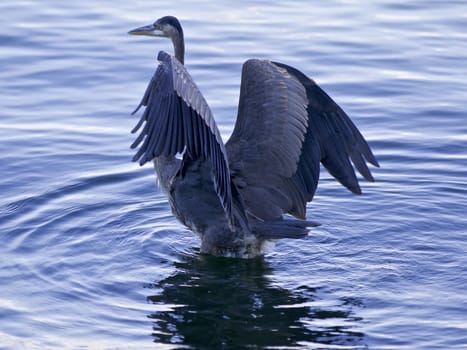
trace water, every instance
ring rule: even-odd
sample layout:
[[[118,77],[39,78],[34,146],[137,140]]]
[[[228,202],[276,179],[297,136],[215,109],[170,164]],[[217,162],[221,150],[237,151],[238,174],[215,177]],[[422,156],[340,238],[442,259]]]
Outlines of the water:
[[[98,2],[83,0],[78,3],[49,1],[3,1],[0,5],[3,20],[0,36],[0,242],[0,349],[174,349],[178,348],[363,349],[467,349],[467,216],[467,125],[466,121],[467,75],[467,5],[462,1],[381,1],[375,2],[329,1],[322,4],[297,1],[271,3],[259,0],[229,2],[189,1],[166,3],[135,1]],[[126,31],[167,14],[178,15],[184,25],[187,43],[187,66],[212,107],[225,140],[233,129],[242,62],[249,57],[264,57],[288,63],[309,74],[344,107],[367,138],[382,166],[373,170],[376,183],[362,183],[364,196],[353,196],[323,172],[316,198],[308,207],[308,217],[323,224],[302,241],[277,241],[274,251],[259,259],[244,261],[199,256],[197,238],[172,218],[166,199],[154,185],[153,169],[131,163],[130,130],[138,118],[130,116],[155,68],[157,50],[171,50],[169,42],[127,36]]]

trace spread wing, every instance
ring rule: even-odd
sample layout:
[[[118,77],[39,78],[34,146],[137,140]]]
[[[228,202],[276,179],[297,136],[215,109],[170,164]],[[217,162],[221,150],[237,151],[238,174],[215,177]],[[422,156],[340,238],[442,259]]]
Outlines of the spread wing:
[[[133,159],[142,165],[156,157],[163,156],[173,156],[183,152],[192,159],[209,159],[211,163],[215,189],[230,222],[232,222],[232,199],[230,177],[226,150],[209,106],[184,66],[177,59],[162,51],[157,55],[160,63],[148,86],[141,102],[134,113],[142,106],[146,107],[140,120],[132,132],[134,133],[142,127],[140,134],[130,148],[139,148]]]
[[[314,82],[296,69],[280,63],[255,59],[246,61],[243,67],[239,106],[236,124],[232,135],[226,144],[233,180],[243,198],[245,206],[251,214],[265,220],[275,219],[284,213],[289,213],[300,218],[305,218],[306,203],[312,200],[318,183],[321,162],[336,179],[354,193],[361,193],[352,163],[367,180],[374,181],[365,161],[378,166],[377,162],[364,138],[343,110]]]

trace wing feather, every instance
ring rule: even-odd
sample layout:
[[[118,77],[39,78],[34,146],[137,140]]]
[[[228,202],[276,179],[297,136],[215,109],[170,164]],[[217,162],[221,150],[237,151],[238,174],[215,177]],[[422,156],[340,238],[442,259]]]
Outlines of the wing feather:
[[[377,162],[364,138],[343,110],[313,81],[296,69],[280,63],[255,59],[246,61],[243,67],[238,116],[232,135],[226,144],[233,180],[244,199],[246,209],[253,215],[265,220],[272,220],[286,212],[300,218],[305,218],[307,202],[311,201],[317,187],[321,162],[335,178],[354,193],[362,193],[352,165],[369,181],[374,181],[365,161],[377,166]]]
[[[159,66],[150,82],[140,103],[134,113],[138,111],[142,105],[146,107],[144,113],[132,132],[141,131],[131,146],[133,148],[140,146],[133,159],[142,165],[156,157],[163,156],[174,156],[186,149],[186,155],[193,159],[209,159],[212,167],[214,186],[229,221],[232,224],[232,200],[230,174],[226,150],[211,111],[200,91],[183,65],[176,59],[162,51],[158,54]]]

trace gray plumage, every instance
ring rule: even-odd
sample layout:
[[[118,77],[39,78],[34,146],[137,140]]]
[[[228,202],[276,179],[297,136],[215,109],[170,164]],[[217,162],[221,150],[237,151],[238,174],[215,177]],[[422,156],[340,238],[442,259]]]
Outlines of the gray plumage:
[[[209,106],[183,64],[184,60],[183,30],[175,17],[165,16],[151,25],[135,29],[129,34],[170,37],[174,45],[175,57],[161,51],[158,56],[159,65],[136,111],[142,106],[146,107],[133,132],[142,129],[131,148],[139,148],[133,159],[142,165],[152,160],[161,186],[168,196],[172,210],[179,220],[201,236],[201,252],[222,256],[251,257],[261,253],[267,240],[281,238],[300,238],[307,234],[308,228],[318,224],[306,220],[306,203],[312,200],[318,183],[321,162],[338,181],[354,193],[360,194],[361,190],[352,165],[369,181],[374,181],[366,162],[379,166],[366,141],[347,115],[315,82],[296,69],[281,63],[256,59],[247,60],[243,66],[237,121],[230,139],[224,144]],[[287,213],[297,218],[282,216]]]

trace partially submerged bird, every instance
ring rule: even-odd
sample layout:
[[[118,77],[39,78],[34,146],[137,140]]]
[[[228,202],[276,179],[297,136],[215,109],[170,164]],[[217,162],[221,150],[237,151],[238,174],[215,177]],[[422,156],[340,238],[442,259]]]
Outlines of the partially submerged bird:
[[[220,256],[251,257],[262,253],[266,241],[283,238],[299,238],[307,236],[308,228],[319,224],[306,220],[306,203],[312,200],[318,183],[321,162],[338,181],[354,193],[360,194],[361,190],[351,162],[367,180],[374,181],[366,162],[379,166],[367,143],[359,131],[342,109],[312,80],[295,68],[274,61],[255,59],[247,60],[243,65],[237,121],[230,139],[224,144],[208,104],[184,66],[184,37],[181,25],[175,17],[165,16],[149,25],[132,30],[129,34],[171,38],[174,48],[174,57],[161,50],[158,55],[159,65],[135,113],[142,106],[146,107],[140,120],[132,132],[142,129],[131,148],[140,147],[133,159],[141,164],[152,161],[161,187],[168,197],[173,213],[180,221],[201,237],[201,252]]]

